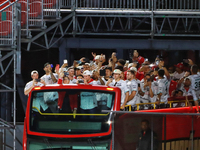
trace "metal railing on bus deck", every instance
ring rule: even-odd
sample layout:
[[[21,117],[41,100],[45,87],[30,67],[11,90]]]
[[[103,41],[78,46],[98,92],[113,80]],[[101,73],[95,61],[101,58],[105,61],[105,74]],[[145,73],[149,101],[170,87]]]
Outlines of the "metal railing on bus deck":
[[[76,116],[106,116],[110,114],[108,113],[104,114],[100,113],[102,114],[98,113],[100,114],[96,113],[95,115],[95,113],[91,114],[81,113],[73,113],[75,112],[71,113],[43,113],[36,107],[32,107],[32,108],[37,110],[38,111],[40,115],[53,116],[74,116],[72,117],[76,118]]]
[[[169,104],[169,108],[172,108],[172,104],[175,103],[185,103],[186,108],[188,105],[187,101],[185,100],[174,100],[172,101],[168,101],[167,104]],[[136,104],[137,108],[138,111],[140,107],[140,106],[145,105],[153,105],[153,108],[156,109],[156,103],[154,102],[152,103],[138,103]],[[125,108],[128,108],[128,111],[131,111],[132,110],[132,106],[130,105],[126,105]],[[164,104],[164,102],[160,102],[160,104]],[[194,100],[188,100],[190,102]]]

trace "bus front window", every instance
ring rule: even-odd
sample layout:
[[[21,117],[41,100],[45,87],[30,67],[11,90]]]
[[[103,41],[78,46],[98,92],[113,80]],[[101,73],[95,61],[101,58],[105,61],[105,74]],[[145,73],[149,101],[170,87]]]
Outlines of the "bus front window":
[[[82,134],[108,132],[109,126],[107,123],[110,118],[110,113],[102,113],[102,110],[112,110],[115,93],[113,92],[92,90],[76,89],[66,89],[64,90],[40,91],[36,91],[32,93],[32,99],[31,108],[32,106],[30,117],[31,117],[30,122],[30,130],[37,132],[57,134]]]

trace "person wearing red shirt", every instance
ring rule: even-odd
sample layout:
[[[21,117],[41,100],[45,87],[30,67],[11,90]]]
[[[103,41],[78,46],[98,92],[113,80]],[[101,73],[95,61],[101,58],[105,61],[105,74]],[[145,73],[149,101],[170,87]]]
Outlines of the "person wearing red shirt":
[[[149,62],[147,62],[143,64],[142,67],[139,68],[136,74],[136,78],[140,80],[140,81],[145,77],[143,76],[151,70],[151,69],[148,63]]]
[[[145,60],[144,57],[140,56],[139,55],[139,54],[137,50],[134,50],[132,61],[133,59],[133,62],[136,61],[141,65],[143,64]]]
[[[172,80],[173,79],[182,79],[180,78],[184,77],[185,72],[184,69],[183,71],[184,67],[183,63],[178,63],[177,65],[173,65],[176,67],[176,70],[173,74]]]
[[[174,92],[177,88],[177,84],[179,83],[175,82],[177,81],[171,80],[169,87],[169,95],[172,96],[173,96],[173,90]]]
[[[76,113],[77,109],[77,106],[78,102],[77,104],[78,99],[78,95],[76,94],[72,94],[74,95],[69,95],[69,99],[71,111],[74,113]],[[70,82],[70,81],[69,77],[65,76],[64,77],[64,73],[62,71],[59,76],[58,83],[59,84],[69,84]],[[66,92],[64,91],[62,92],[58,92],[59,96],[58,98],[58,102],[57,106],[58,104],[58,109],[62,110],[63,102],[64,98],[66,94]]]
[[[128,70],[124,72],[124,79],[127,80],[127,72],[129,69],[130,71],[132,67],[132,70],[134,67],[134,71],[137,72],[137,62],[133,62],[133,63],[128,64]]]

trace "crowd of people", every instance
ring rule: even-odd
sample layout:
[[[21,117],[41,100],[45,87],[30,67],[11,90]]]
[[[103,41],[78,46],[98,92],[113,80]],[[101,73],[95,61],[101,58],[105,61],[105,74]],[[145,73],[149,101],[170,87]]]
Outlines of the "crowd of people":
[[[89,60],[84,57],[77,61],[74,61],[73,66],[68,66],[67,60],[64,60],[63,66],[56,65],[54,72],[53,70],[53,66],[49,63],[44,64],[44,68],[45,74],[40,79],[39,76],[38,71],[35,70],[31,72],[31,76],[33,80],[27,83],[24,90],[25,95],[28,95],[31,90],[36,86],[42,86],[50,84],[74,84],[97,85],[115,86],[121,88],[121,109],[125,109],[126,105],[132,105],[132,110],[136,110],[136,104],[143,103],[145,105],[140,105],[140,109],[151,109],[154,103],[156,104],[157,108],[168,107],[168,101],[180,98],[181,96],[185,100],[187,100],[189,106],[192,107],[188,100],[191,96],[196,106],[197,113],[199,113],[198,101],[200,94],[200,78],[198,66],[190,59],[186,59],[179,63],[173,66],[166,68],[165,63],[162,57],[156,56],[154,63],[150,62],[139,54],[137,50],[134,50],[131,63],[127,60],[117,59],[115,51],[108,59],[104,54],[98,55],[92,52],[93,60]],[[177,103],[172,106],[174,107],[185,106],[185,103]],[[106,59],[108,60],[108,64],[106,64]]]

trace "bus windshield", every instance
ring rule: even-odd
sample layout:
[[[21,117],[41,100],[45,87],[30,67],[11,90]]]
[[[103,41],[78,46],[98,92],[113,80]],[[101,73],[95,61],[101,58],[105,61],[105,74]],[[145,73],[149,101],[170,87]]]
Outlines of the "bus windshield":
[[[32,92],[31,102],[30,121],[30,130],[36,132],[48,133],[55,134],[82,134],[95,133],[108,132],[109,128],[109,123],[108,123],[111,118],[111,113],[103,113],[102,110],[111,110],[114,102],[115,92],[98,90],[73,89],[57,89],[59,90],[37,91]]]

